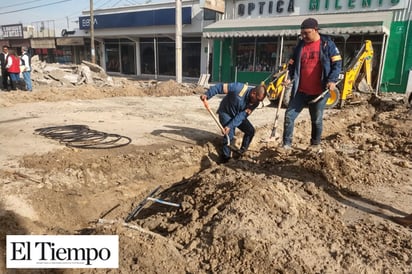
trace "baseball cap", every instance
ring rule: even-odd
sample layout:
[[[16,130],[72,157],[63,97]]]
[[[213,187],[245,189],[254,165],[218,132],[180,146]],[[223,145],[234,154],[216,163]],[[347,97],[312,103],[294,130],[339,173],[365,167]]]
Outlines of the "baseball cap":
[[[308,18],[304,20],[301,25],[301,29],[318,29],[319,27],[318,28],[318,23],[316,19],[312,18]]]

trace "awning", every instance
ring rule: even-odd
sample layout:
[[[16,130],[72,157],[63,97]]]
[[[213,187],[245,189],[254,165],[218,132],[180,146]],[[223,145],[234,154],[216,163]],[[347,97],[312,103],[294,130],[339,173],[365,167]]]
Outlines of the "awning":
[[[10,46],[8,47],[17,48],[26,47],[30,47],[30,40],[28,39],[10,39],[8,45]],[[7,45],[6,43],[5,45]]]
[[[392,12],[370,12],[366,13],[334,14],[295,16],[287,16],[272,18],[235,19],[221,20],[207,26],[203,30],[203,37],[208,38],[246,37],[277,36],[296,36],[300,34],[300,25],[303,20],[309,17],[315,18],[319,21],[320,32],[323,34],[335,35],[344,34],[360,34],[365,33],[388,34],[391,21],[392,21]]]
[[[56,45],[59,46],[83,46],[84,44],[84,38],[82,37],[65,37],[61,38],[56,38]]]
[[[34,48],[56,48],[55,41],[55,39],[46,38],[44,39],[31,39],[31,47]]]

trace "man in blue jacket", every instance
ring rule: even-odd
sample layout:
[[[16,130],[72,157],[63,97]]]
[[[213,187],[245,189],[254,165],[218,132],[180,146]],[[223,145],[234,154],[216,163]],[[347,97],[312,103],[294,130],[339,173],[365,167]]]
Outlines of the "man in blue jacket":
[[[292,58],[289,61],[289,75],[291,80],[294,80],[290,103],[285,113],[283,139],[283,146],[286,150],[291,148],[295,120],[305,106],[308,106],[311,119],[311,137],[310,142],[312,149],[320,151],[320,147],[323,124],[323,114],[327,99],[330,97],[329,93],[323,98],[314,103],[308,103],[317,97],[326,89],[332,90],[335,88],[342,66],[342,59],[338,49],[333,41],[329,37],[320,34],[317,20],[313,18],[306,18],[301,25],[301,39],[294,50]]]
[[[235,135],[235,129],[239,128],[244,134],[240,150],[238,151],[242,154],[247,150],[255,134],[255,130],[248,117],[259,104],[259,103],[265,99],[266,93],[265,85],[260,85],[253,88],[243,83],[220,83],[213,86],[204,94],[200,96],[201,101],[208,100],[217,94],[227,94],[222,100],[218,109],[219,119],[223,129],[221,133],[228,136],[231,143]],[[223,137],[222,160],[223,162],[227,162],[231,156],[231,150],[227,142],[227,138]]]

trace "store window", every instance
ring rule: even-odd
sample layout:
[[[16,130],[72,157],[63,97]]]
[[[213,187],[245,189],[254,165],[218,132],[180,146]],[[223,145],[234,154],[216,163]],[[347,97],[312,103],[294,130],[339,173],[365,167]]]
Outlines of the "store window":
[[[265,71],[272,71],[276,69],[277,55],[277,37],[264,38],[258,37],[256,38],[249,38],[239,39],[235,48],[236,60],[236,64],[238,71],[258,72]]]
[[[38,55],[40,61],[41,61],[48,63],[56,63],[55,56],[55,49],[40,48],[36,48],[34,51],[34,55]]]
[[[255,38],[248,38],[244,39],[239,39],[238,43],[235,50],[236,58],[236,66],[238,71],[254,71],[255,42]]]
[[[59,48],[55,50],[56,60],[58,63],[62,64],[66,64],[73,63],[72,56],[72,50],[70,46],[62,46],[64,47],[59,47]]]
[[[262,71],[272,71],[275,69],[277,56],[277,46],[273,40],[275,39],[273,38],[272,37],[272,41],[259,39],[257,40],[256,47],[257,48],[256,53],[256,62],[255,71],[259,72]]]
[[[162,75],[174,76],[175,74],[175,42],[172,40],[168,38],[159,38],[158,41],[158,50],[159,56],[158,60],[159,68],[159,74]]]
[[[155,55],[154,38],[141,38],[140,41],[140,50],[141,70],[142,74],[155,74]]]
[[[183,38],[182,53],[182,72],[183,76],[188,77],[196,77],[196,78],[200,76],[200,62],[201,58],[200,54],[201,50],[201,43],[199,38],[185,38],[184,40]]]
[[[121,48],[121,73],[124,74],[129,74],[133,75],[136,74],[136,68],[135,64],[136,64],[135,52],[135,48],[133,44],[122,44],[120,50]]]
[[[142,74],[157,74],[171,76],[176,76],[176,62],[175,58],[176,46],[174,40],[167,38],[140,38],[140,50],[141,68]],[[186,37],[182,39],[182,75],[186,77],[199,77],[200,73],[200,62],[201,58],[200,54],[201,48],[201,43],[200,38],[192,38]],[[156,68],[158,68],[156,72]]]
[[[128,39],[106,39],[105,42],[106,69],[109,72],[115,72],[123,74],[136,74],[136,64],[135,43]]]
[[[105,50],[106,56],[106,70],[109,72],[120,72],[119,52],[119,45],[117,44],[106,44]]]

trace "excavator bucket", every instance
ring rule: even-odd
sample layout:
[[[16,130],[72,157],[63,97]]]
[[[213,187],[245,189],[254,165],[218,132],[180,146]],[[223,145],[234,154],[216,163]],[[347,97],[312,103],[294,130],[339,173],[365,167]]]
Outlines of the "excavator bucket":
[[[333,90],[330,90],[329,92],[330,96],[327,101],[325,107],[328,108],[333,108],[337,106],[339,102],[340,98],[340,92],[338,88],[337,87]]]

